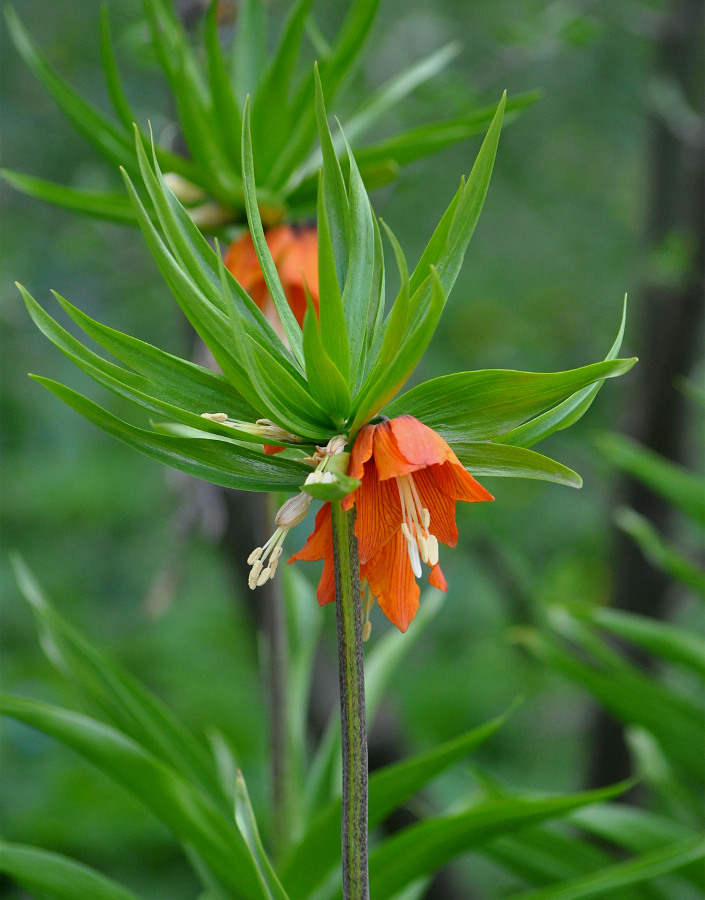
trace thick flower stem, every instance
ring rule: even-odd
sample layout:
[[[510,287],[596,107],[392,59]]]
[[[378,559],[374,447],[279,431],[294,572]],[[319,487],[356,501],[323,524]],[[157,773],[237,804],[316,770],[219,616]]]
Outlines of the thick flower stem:
[[[342,871],[344,900],[369,900],[369,890],[367,838],[368,834],[368,768],[363,649],[360,598],[360,576],[357,545],[354,529],[355,510],[344,511],[340,503],[332,502],[332,512],[340,692],[342,747]]]

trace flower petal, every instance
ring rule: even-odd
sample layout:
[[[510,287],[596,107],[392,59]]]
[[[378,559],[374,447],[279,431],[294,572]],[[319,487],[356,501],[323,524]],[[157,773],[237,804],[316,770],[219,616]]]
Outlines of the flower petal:
[[[400,631],[405,632],[417,612],[420,590],[412,572],[405,539],[398,531],[394,538],[386,543],[375,556],[366,565],[362,566],[361,574],[368,580],[372,593],[377,599],[379,606],[387,617]]]
[[[431,585],[447,593],[448,588],[447,584],[439,565],[437,564],[432,567],[428,580]]]
[[[430,516],[429,531],[442,543],[450,547],[456,546],[458,538],[458,533],[455,521],[455,512],[456,504],[453,498],[439,488],[435,476],[437,471],[447,468],[446,464],[441,466],[436,465],[416,471],[413,475],[423,506],[429,510]]]
[[[361,487],[353,494],[356,507],[356,517],[355,532],[358,539],[358,550],[361,563],[366,563],[399,531],[402,519],[401,506],[396,481],[380,481],[377,476],[374,459],[365,464]]]
[[[362,479],[364,464],[369,460],[372,455],[373,449],[373,438],[377,425],[366,425],[359,432],[352,447],[350,460],[348,470],[348,475],[359,480]]]
[[[480,484],[473,477],[459,462],[455,463],[450,462],[443,465],[433,467],[434,478],[440,490],[453,499],[468,502],[491,501],[495,498]]]
[[[317,590],[318,604],[323,605],[335,601],[335,585],[331,510],[330,503],[326,503],[316,514],[314,530],[308,538],[303,548],[296,553],[288,560],[288,565],[297,560],[310,561],[324,560],[324,566]]]

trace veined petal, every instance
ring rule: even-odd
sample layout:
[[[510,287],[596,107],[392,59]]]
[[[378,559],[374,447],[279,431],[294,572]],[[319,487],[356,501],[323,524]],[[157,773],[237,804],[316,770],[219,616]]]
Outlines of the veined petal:
[[[440,489],[436,481],[435,475],[436,471],[448,468],[446,464],[442,466],[434,466],[416,471],[413,477],[423,504],[429,511],[430,515],[429,531],[441,542],[450,547],[457,545],[458,533],[455,521],[456,500]]]
[[[447,593],[448,588],[447,583],[440,568],[440,565],[437,564],[432,567],[428,580],[431,585]]]
[[[412,473],[422,468],[436,464],[442,464],[454,454],[445,441],[435,432],[411,416],[403,415],[378,425],[374,437],[374,454],[380,479],[386,479]]]
[[[406,542],[401,533],[397,532],[366,565],[361,566],[361,575],[367,578],[373,595],[377,598],[378,604],[387,617],[400,631],[405,632],[416,613],[419,603],[420,590],[411,568]]]
[[[324,560],[323,571],[317,589],[317,598],[320,606],[335,601],[335,584],[333,550],[332,524],[330,503],[325,503],[316,515],[314,531],[309,536],[303,548],[296,553],[288,560],[288,565],[297,560],[310,561]]]
[[[357,512],[355,530],[358,541],[358,550],[361,563],[365,563],[399,531],[402,518],[398,489],[395,481],[380,481],[375,470],[375,462],[372,458],[365,464],[360,487],[353,496]]]
[[[495,498],[478,482],[472,476],[459,462],[454,463],[450,462],[442,465],[432,467],[433,476],[439,489],[450,498],[467,502],[491,501]]]
[[[364,464],[372,457],[374,435],[377,425],[366,425],[361,429],[356,438],[351,451],[351,455],[348,470],[348,475],[359,480],[363,477]],[[349,508],[352,504],[351,498],[347,498],[343,505],[345,509]]]

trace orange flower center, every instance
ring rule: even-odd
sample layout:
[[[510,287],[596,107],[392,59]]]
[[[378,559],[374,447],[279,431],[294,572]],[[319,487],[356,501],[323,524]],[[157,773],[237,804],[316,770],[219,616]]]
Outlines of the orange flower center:
[[[421,561],[431,566],[435,566],[438,562],[438,543],[436,537],[429,532],[430,522],[430,512],[422,503],[419,493],[412,474],[395,477],[400,496],[402,516],[401,530],[406,542],[412,569],[416,577],[422,577]]]

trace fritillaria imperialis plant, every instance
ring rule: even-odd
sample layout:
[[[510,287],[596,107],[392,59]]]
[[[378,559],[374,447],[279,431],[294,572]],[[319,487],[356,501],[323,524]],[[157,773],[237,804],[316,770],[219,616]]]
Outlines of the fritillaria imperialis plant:
[[[457,276],[487,193],[506,103],[501,100],[471,172],[460,185],[412,272],[393,233],[375,218],[354,155],[348,150],[345,177],[336,148],[345,137],[329,132],[320,78],[314,71],[316,118],[320,137],[322,168],[317,177],[318,271],[302,279],[303,294],[293,301],[275,264],[282,245],[265,237],[255,175],[250,105],[246,102],[242,118],[241,184],[260,280],[251,259],[248,267],[230,267],[253,275],[239,282],[203,236],[162,175],[158,153],[136,135],[138,184],[124,172],[133,213],[176,301],[215,358],[219,371],[207,369],[96,322],[57,294],[57,300],[76,325],[122,365],[95,354],[63,328],[21,287],[29,312],[44,334],[88,375],[153,417],[153,430],[123,421],[69,388],[43,377],[36,378],[68,405],[111,435],[158,461],[227,488],[292,494],[277,514],[271,541],[249,553],[253,589],[275,576],[290,528],[301,521],[314,501],[322,502],[309,540],[290,560],[325,560],[317,597],[321,604],[335,601],[338,625],[343,761],[342,844],[343,896],[368,897],[366,728],[362,638],[369,636],[373,600],[401,632],[410,627],[418,606],[420,576],[426,563],[431,584],[446,591],[438,544],[456,545],[455,503],[493,500],[477,479],[485,475],[536,478],[579,487],[579,475],[529,447],[574,422],[587,410],[604,380],[627,372],[634,360],[617,359],[625,321],[606,360],[565,372],[547,373],[489,370],[448,374],[399,393],[429,344]],[[395,299],[386,303],[383,232],[392,247],[399,285]],[[260,307],[266,299],[276,312],[276,328]]]

